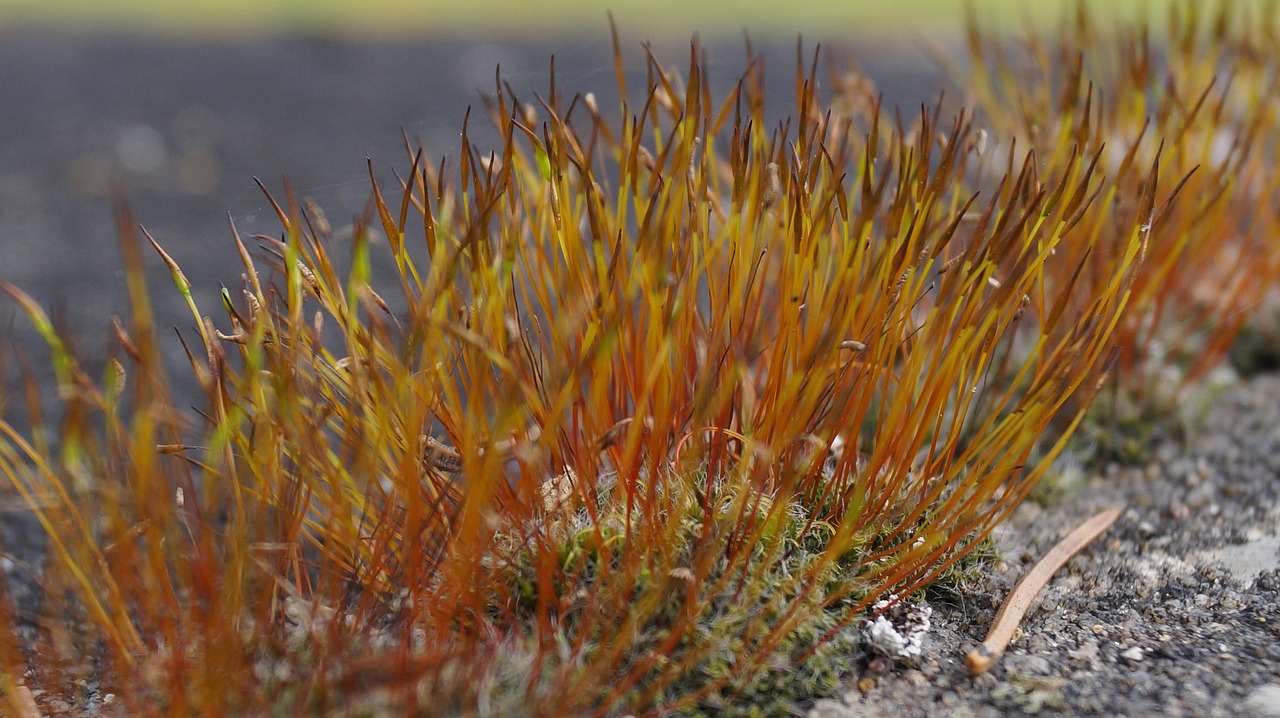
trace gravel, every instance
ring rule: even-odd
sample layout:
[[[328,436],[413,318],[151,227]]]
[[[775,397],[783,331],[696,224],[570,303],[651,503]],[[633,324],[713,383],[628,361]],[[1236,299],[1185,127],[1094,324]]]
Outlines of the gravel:
[[[1242,383],[1224,394],[1185,448],[1171,443],[1156,453],[1162,457],[1146,468],[1113,468],[1047,510],[1028,503],[996,535],[1006,560],[960,601],[933,603],[933,629],[924,641],[923,657],[916,663],[879,676],[868,665],[851,676],[848,692],[815,704],[807,713],[814,718],[857,716],[994,716],[1032,714],[1131,716],[1280,716],[1280,435],[1280,376],[1262,376]],[[1097,511],[1116,505],[1128,506],[1116,524],[1063,569],[1043,591],[1002,660],[988,675],[969,676],[962,663],[967,651],[982,640],[1003,598],[1023,572],[1073,527]]]

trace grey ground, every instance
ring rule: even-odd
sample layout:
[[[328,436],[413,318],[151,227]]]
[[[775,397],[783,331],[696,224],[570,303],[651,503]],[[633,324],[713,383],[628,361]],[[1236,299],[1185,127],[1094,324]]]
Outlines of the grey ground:
[[[1112,716],[1280,716],[1280,452],[1280,376],[1250,379],[1224,394],[1185,447],[1171,442],[1160,449],[1158,459],[1145,469],[1111,469],[1048,509],[1025,503],[997,535],[1005,561],[959,602],[934,602],[933,625],[921,663],[914,667],[897,666],[885,676],[862,668],[845,695],[818,702],[808,715],[824,718],[852,716],[997,716],[1035,713]],[[1087,517],[1109,506],[1128,506],[1116,524],[1054,577],[1022,625],[1022,632],[990,674],[971,678],[962,666],[966,652],[983,639],[1000,603],[1015,581],[1059,539]]]
[[[336,226],[360,213],[368,196],[364,159],[367,154],[388,182],[390,168],[405,170],[400,128],[438,154],[457,153],[461,116],[490,87],[496,63],[524,98],[545,90],[548,55],[557,53],[557,74],[566,90],[605,94],[612,81],[607,43],[593,40],[573,47],[499,46],[475,42],[378,45],[319,39],[262,40],[231,45],[198,45],[127,38],[78,37],[8,32],[0,34],[0,275],[59,307],[90,355],[101,350],[107,317],[124,309],[108,187],[114,182],[125,188],[141,220],[187,269],[203,306],[215,306],[219,281],[235,286],[239,272],[226,224],[228,211],[243,234],[276,232],[276,225],[250,178],[256,175],[277,190],[282,175],[324,207]],[[1280,716],[1280,377],[1255,379],[1226,393],[1187,447],[1169,443],[1148,469],[1114,469],[1047,510],[1028,503],[998,535],[1006,560],[964,597],[934,603],[934,626],[917,667],[856,664],[846,694],[796,709],[817,716],[996,716],[1036,712],[1117,716]],[[1129,507],[1114,527],[1055,578],[1002,662],[987,676],[971,679],[962,670],[963,655],[982,638],[1003,596],[1026,568],[1072,527],[1099,509],[1123,503]],[[921,56],[865,46],[853,53],[885,91],[888,103],[910,108],[930,99],[942,83]],[[0,496],[0,551],[28,559],[39,547],[34,525],[9,496]],[[794,45],[765,45],[771,90],[789,98]],[[741,47],[711,48],[713,89],[724,92],[743,66]],[[7,306],[0,309],[1,343],[35,341]],[[1,560],[16,597],[29,605],[35,589],[17,563]],[[161,302],[161,323],[187,330],[191,322],[178,301]],[[655,48],[672,65],[687,63],[687,43],[673,42]],[[154,296],[176,300],[157,261],[151,261]],[[638,69],[643,57],[634,38],[628,59]],[[12,409],[15,372],[2,375]]]

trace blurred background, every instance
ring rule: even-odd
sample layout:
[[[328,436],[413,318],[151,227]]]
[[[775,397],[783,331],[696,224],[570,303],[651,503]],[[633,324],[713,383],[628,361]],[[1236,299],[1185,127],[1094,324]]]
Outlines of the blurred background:
[[[473,105],[473,137],[484,147],[481,95],[493,92],[495,68],[524,100],[546,90],[550,57],[555,56],[558,84],[566,95],[591,91],[606,105],[614,85],[607,3],[596,0],[544,0],[540,2],[405,0],[0,0],[0,276],[53,307],[89,355],[102,355],[110,315],[124,313],[122,271],[110,198],[113,186],[125,194],[140,221],[185,268],[203,312],[219,315],[219,282],[236,289],[241,271],[230,237],[229,218],[243,235],[279,235],[279,224],[252,178],[257,177],[278,194],[286,177],[300,196],[315,199],[338,229],[363,213],[369,197],[366,156],[383,182],[395,186],[391,171],[409,169],[401,133],[425,144],[430,157],[457,156],[464,113]],[[686,67],[690,39],[696,32],[708,50],[712,91],[723,96],[745,67],[744,32],[764,59],[778,120],[784,119],[792,91],[797,39],[803,36],[806,56],[818,42],[837,63],[862,68],[885,94],[886,104],[914,113],[946,86],[935,57],[956,53],[966,7],[984,22],[1010,28],[1061,19],[1071,5],[1067,0],[849,0],[845,2],[754,0],[707,2],[654,0],[615,4],[612,12],[635,84],[643,81],[645,42],[667,67]],[[147,254],[160,323],[189,335],[194,324],[158,259]],[[0,299],[0,343],[32,349],[36,339],[8,301]],[[1161,16],[1167,1],[1094,3],[1109,14]],[[167,342],[175,367],[184,363],[178,342]],[[12,389],[16,373],[10,365],[4,384]]]
[[[568,38],[600,34],[605,14],[610,11],[624,29],[645,36],[686,36],[696,30],[706,38],[739,37],[744,29],[761,38],[792,38],[798,33],[826,40],[891,33],[907,38],[918,33],[954,33],[968,9],[1005,26],[1057,18],[1075,0],[794,0],[786,3],[775,0],[653,0],[621,3],[598,0],[543,0],[534,3],[509,0],[471,0],[464,2],[433,0],[197,0],[182,2],[153,0],[0,0],[0,16],[7,24],[93,31],[110,30],[208,38],[243,38],[252,34],[311,33],[384,40],[391,38],[414,40],[468,36],[524,41]],[[1162,0],[1095,0],[1091,5],[1116,16],[1149,15],[1168,4]]]

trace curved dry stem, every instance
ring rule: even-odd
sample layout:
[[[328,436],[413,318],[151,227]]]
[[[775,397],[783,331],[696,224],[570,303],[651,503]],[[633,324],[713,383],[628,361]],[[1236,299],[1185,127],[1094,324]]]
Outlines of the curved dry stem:
[[[1030,606],[1033,599],[1063,565],[1104,531],[1119,517],[1124,507],[1115,507],[1099,513],[1082,524],[1056,545],[1019,581],[1002,606],[985,640],[966,657],[965,665],[972,674],[979,675],[989,670],[1000,658]]]

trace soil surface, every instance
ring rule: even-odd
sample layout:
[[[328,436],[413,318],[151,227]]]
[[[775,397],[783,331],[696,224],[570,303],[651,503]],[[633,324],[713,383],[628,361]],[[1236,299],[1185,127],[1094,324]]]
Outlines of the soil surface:
[[[916,665],[882,665],[866,660],[846,694],[818,702],[807,714],[816,718],[863,716],[996,716],[1034,713],[1113,716],[1280,716],[1280,376],[1257,377],[1226,391],[1185,446],[1171,442],[1159,448],[1157,460],[1144,469],[1113,467],[1047,509],[1025,503],[996,535],[1004,560],[961,600],[933,603],[932,629],[925,640],[923,657]],[[1071,561],[1041,593],[1004,656],[988,674],[970,677],[963,664],[967,652],[982,640],[1006,594],[1021,575],[1069,531],[1095,513],[1113,506],[1127,507],[1115,525]]]
[[[216,307],[219,282],[236,287],[240,275],[227,223],[228,213],[242,235],[278,233],[278,224],[250,178],[257,175],[276,192],[287,175],[301,197],[314,197],[337,227],[363,212],[369,193],[364,158],[369,155],[381,181],[395,183],[390,171],[408,168],[400,132],[424,141],[432,155],[458,154],[461,122],[468,104],[480,110],[480,91],[491,91],[496,64],[523,99],[545,91],[548,59],[555,52],[557,77],[565,93],[594,91],[604,107],[614,81],[609,46],[595,40],[572,47],[478,43],[366,44],[320,39],[257,40],[238,44],[189,44],[130,38],[7,33],[0,37],[0,277],[59,307],[91,357],[104,346],[108,316],[125,311],[110,188],[123,187],[139,219],[184,266],[202,307]],[[855,656],[847,693],[796,708],[797,716],[989,716],[1033,713],[1147,716],[1280,716],[1280,378],[1264,376],[1228,390],[1187,445],[1168,443],[1147,469],[1110,469],[1047,510],[1027,503],[997,535],[1005,559],[963,598],[936,602],[922,660],[909,667]],[[1003,597],[1021,574],[1070,529],[1101,508],[1127,506],[1117,524],[1064,569],[1041,595],[1005,656],[987,676],[969,677],[963,668],[964,653],[982,639]],[[887,104],[912,108],[933,99],[943,83],[926,58],[884,45],[853,53],[886,94]],[[15,599],[29,608],[37,595],[27,574],[15,560],[35,561],[42,545],[36,525],[9,495],[0,495],[0,551]],[[161,323],[189,333],[191,321],[157,260],[148,260]],[[794,44],[755,46],[766,54],[770,86],[780,99],[792,96]],[[713,91],[725,92],[744,67],[741,47],[710,48]],[[36,339],[6,304],[0,312],[6,343],[32,347]],[[687,65],[687,43],[675,42],[654,49],[673,66]],[[9,368],[1,395],[11,412],[18,375]],[[643,70],[639,40],[630,43],[629,65]],[[170,341],[172,367],[182,366],[181,347]]]

